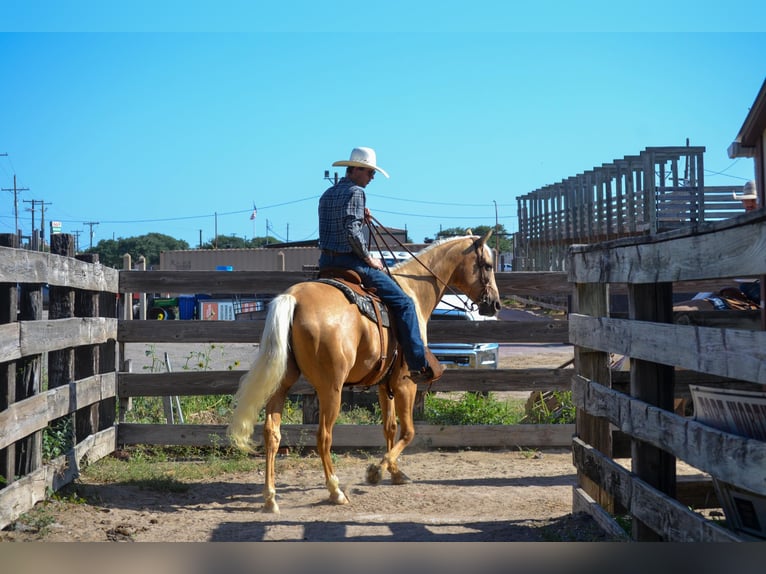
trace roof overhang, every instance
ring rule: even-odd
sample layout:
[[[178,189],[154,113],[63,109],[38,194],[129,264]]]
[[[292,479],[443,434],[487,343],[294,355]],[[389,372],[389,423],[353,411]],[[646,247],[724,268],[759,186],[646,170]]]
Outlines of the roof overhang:
[[[749,157],[755,157],[756,144],[760,139],[764,131],[766,131],[766,80],[765,80],[735,140],[728,148],[728,154],[730,158]]]

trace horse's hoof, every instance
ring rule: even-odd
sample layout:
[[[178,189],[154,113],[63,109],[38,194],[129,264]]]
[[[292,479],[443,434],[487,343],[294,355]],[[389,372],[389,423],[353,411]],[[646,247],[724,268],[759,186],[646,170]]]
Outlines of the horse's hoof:
[[[391,478],[392,484],[397,485],[407,484],[411,482],[411,480],[405,473],[401,471],[397,471],[396,473],[392,473]]]
[[[263,512],[273,514],[279,514],[280,512],[279,506],[275,500],[269,500],[264,503]]]
[[[370,464],[367,469],[367,473],[366,477],[367,483],[372,484],[379,484],[382,479],[382,471],[380,465],[374,464]]]
[[[330,497],[330,501],[334,504],[339,505],[344,505],[349,503],[348,499],[342,491],[338,491],[337,493],[333,493]]]

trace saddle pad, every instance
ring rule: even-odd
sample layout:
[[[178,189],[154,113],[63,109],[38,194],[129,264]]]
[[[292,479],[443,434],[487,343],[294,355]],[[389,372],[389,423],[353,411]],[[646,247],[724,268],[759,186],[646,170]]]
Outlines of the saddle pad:
[[[341,281],[331,279],[321,278],[314,281],[324,283],[338,288],[346,297],[350,302],[356,304],[362,314],[377,324],[377,319],[375,311],[375,305],[379,306],[381,319],[381,326],[388,328],[390,325],[389,315],[385,305],[380,304],[378,300],[373,300],[373,297],[369,295],[360,295],[353,290],[347,285]]]

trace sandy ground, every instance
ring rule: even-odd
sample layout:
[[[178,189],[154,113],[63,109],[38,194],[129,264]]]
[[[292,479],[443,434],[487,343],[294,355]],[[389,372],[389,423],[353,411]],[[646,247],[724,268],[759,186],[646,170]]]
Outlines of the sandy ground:
[[[189,483],[185,492],[163,492],[142,489],[132,484],[97,484],[81,478],[73,487],[86,504],[67,499],[44,503],[29,518],[0,533],[1,541],[119,541],[188,542],[227,541],[485,541],[603,541],[609,538],[586,515],[571,515],[572,486],[576,483],[570,452],[535,452],[434,451],[404,454],[400,463],[412,482],[396,486],[387,481],[375,486],[365,483],[365,470],[371,459],[364,455],[338,455],[336,471],[351,502],[342,506],[329,504],[318,457],[283,457],[277,464],[279,515],[262,513],[262,471]]]

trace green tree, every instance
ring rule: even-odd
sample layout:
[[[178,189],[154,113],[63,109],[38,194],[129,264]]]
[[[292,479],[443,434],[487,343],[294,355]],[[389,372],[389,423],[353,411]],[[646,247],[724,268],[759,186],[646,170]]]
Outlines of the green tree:
[[[150,233],[144,235],[114,240],[101,240],[91,249],[84,252],[98,254],[100,263],[115,268],[122,268],[124,254],[130,254],[134,263],[142,256],[146,258],[147,268],[160,264],[160,251],[183,250],[189,249],[189,244],[185,241],[176,239],[160,233]]]
[[[489,241],[490,245],[493,249],[497,247],[500,253],[512,252],[513,246],[512,236],[507,232],[502,224],[498,224],[497,229],[495,226],[479,225],[471,228],[455,227],[441,230],[436,235],[437,240],[442,238],[465,235],[469,228],[474,235],[482,236],[490,230],[493,230],[493,234]]]
[[[268,244],[270,245],[283,243],[277,239],[270,236],[260,237],[249,240],[233,235],[218,235],[216,244],[214,239],[212,239],[202,245],[202,249],[229,249],[254,248],[261,247]]]

